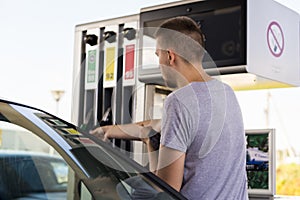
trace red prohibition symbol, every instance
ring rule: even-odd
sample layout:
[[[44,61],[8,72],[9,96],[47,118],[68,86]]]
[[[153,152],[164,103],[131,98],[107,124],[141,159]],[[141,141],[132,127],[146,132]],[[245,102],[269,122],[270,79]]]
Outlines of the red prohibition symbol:
[[[284,50],[284,37],[282,29],[278,22],[272,21],[269,25],[267,31],[267,41],[269,49],[273,56],[278,57],[280,57],[282,54]]]

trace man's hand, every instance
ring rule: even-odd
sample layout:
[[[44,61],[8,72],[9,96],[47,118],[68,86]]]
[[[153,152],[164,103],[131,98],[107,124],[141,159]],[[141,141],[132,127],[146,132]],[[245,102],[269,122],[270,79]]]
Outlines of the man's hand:
[[[117,125],[112,125],[102,126],[90,131],[90,134],[92,134],[100,139],[104,141],[108,141],[110,139],[119,139],[136,140],[140,140],[144,142],[145,144],[149,144],[149,134],[151,130],[152,129],[156,131],[156,132],[160,132],[161,126],[161,122],[158,118],[153,120],[149,120],[141,122],[131,124]]]
[[[107,131],[111,129],[112,129],[113,126],[105,126],[101,127],[97,127],[96,129],[90,131],[90,135],[91,134],[95,136],[104,141],[108,141],[110,139],[109,135],[111,131]]]
[[[92,134],[101,139],[105,141],[108,141],[108,139],[116,139],[135,140],[141,140],[141,131],[143,128],[143,127],[137,124],[125,124],[123,125],[114,125],[102,126],[90,131],[90,134]]]

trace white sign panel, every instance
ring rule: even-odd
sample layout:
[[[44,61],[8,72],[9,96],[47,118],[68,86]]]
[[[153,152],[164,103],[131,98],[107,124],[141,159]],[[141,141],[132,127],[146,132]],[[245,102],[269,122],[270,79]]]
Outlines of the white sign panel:
[[[86,44],[86,54],[85,73],[85,89],[88,90],[92,89],[96,89],[98,84],[99,62],[99,49],[98,45],[92,46],[91,46],[88,44]],[[98,36],[99,34],[99,30],[95,30],[89,30],[88,34],[94,34]]]
[[[123,43],[123,86],[131,86],[135,85],[137,74],[136,76],[137,70],[137,54],[138,52],[137,47],[138,49],[137,42],[137,38],[136,40],[137,34],[136,32],[137,28],[137,22],[129,22],[131,23],[126,23],[124,30],[128,30],[129,31],[123,33],[124,38]]]
[[[105,27],[105,31],[104,50],[104,55],[103,82],[103,86],[104,88],[115,87],[117,84],[117,77],[118,57],[118,35],[108,34],[110,32],[117,34],[118,30],[118,26],[114,25],[110,26],[107,26]]]
[[[247,5],[247,71],[254,74],[270,79],[293,85],[300,86],[300,61],[299,57],[300,53],[299,46],[300,46],[299,35],[299,22],[300,18],[299,14],[273,0],[248,0]]]

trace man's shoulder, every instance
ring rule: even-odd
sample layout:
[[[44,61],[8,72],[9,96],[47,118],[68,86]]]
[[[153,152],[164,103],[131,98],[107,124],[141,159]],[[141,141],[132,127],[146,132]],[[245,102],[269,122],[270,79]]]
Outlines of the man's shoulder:
[[[176,103],[186,105],[186,104],[190,104],[190,102],[196,102],[197,100],[197,95],[193,88],[189,86],[184,86],[186,87],[183,87],[174,91],[170,94],[168,96],[166,100],[166,103]]]

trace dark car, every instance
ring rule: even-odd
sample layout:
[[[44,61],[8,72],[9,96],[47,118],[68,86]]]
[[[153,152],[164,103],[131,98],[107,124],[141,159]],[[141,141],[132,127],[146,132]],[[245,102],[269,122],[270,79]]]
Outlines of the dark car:
[[[41,110],[4,100],[0,100],[0,122],[11,124],[21,127],[31,134],[38,138],[41,142],[33,142],[33,139],[28,139],[29,136],[23,137],[22,141],[28,140],[33,145],[18,144],[18,148],[22,148],[26,151],[38,146],[38,143],[45,142],[49,147],[51,153],[53,148],[67,165],[68,171],[68,179],[57,176],[58,167],[50,163],[52,162],[61,162],[61,159],[54,158],[51,154],[44,156],[34,153],[35,150],[29,151],[30,156],[17,154],[14,156],[1,154],[1,160],[0,195],[0,199],[65,199],[127,199],[187,199],[144,167],[137,163],[126,154],[117,148],[113,147],[110,143],[104,142],[89,134],[79,130],[76,126]],[[16,137],[12,139],[6,139],[12,134],[8,131],[7,135],[1,134],[1,126],[0,128],[0,149],[5,147],[5,141],[9,142],[13,142]],[[21,138],[24,134],[22,133],[17,137]],[[11,162],[9,157],[13,157]],[[40,149],[46,149],[42,146]]]
[[[0,195],[1,199],[49,199],[66,199],[67,189],[67,183],[68,167],[65,161],[61,157],[38,153],[35,154],[24,151],[12,151],[0,150]]]

